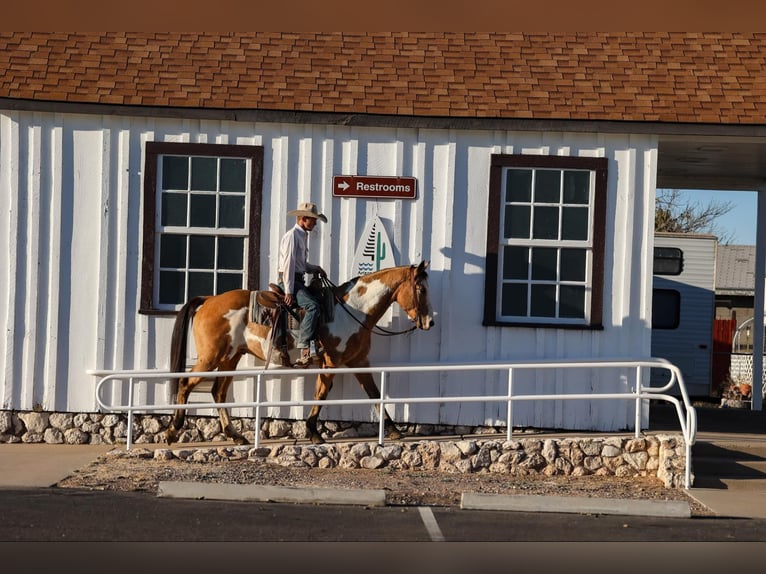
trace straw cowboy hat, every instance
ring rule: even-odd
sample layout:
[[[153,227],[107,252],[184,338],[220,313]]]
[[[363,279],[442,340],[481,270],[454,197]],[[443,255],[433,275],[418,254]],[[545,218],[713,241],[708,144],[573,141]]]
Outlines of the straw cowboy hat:
[[[288,212],[288,216],[298,216],[309,217],[322,220],[323,222],[327,222],[327,218],[324,214],[318,213],[318,208],[314,203],[307,202],[299,204],[297,209]]]

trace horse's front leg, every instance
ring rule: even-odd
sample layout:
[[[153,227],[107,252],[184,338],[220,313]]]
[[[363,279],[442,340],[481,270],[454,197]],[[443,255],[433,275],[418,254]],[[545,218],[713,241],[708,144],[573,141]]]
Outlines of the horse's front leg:
[[[369,373],[356,373],[355,376],[370,399],[379,399],[381,395],[379,390],[371,374]],[[401,439],[403,435],[395,423],[390,417],[384,408],[382,415],[384,419],[384,424],[388,438],[395,440]],[[381,417],[381,405],[377,404],[374,406],[378,412],[378,416]]]
[[[314,405],[311,410],[307,419],[306,424],[310,439],[313,444],[321,444],[325,442],[317,428],[317,424],[319,413],[321,409],[321,405]],[[332,388],[334,375],[328,374],[320,374],[317,376],[314,400],[325,400]]]

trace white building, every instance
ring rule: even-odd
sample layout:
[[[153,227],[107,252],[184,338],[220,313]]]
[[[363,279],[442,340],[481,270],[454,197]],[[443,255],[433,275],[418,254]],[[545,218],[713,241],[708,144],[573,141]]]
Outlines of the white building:
[[[681,48],[691,35],[604,35],[589,44],[585,35],[365,34],[348,38],[340,34],[0,34],[0,269],[0,328],[1,409],[88,412],[96,409],[92,369],[167,368],[174,312],[190,295],[242,286],[259,289],[275,279],[275,246],[291,220],[285,214],[300,201],[314,201],[330,220],[312,238],[311,255],[337,283],[350,278],[353,257],[368,221],[379,216],[400,264],[430,260],[431,299],[437,313],[435,330],[375,341],[372,361],[433,363],[508,359],[650,357],[654,196],[656,187],[702,187],[726,181],[753,190],[766,166],[744,165],[735,173],[723,171],[732,153],[763,147],[766,98],[744,94],[751,115],[732,116],[729,91],[713,76],[690,93],[680,93],[696,70]],[[630,401],[519,404],[513,423],[540,427],[606,431],[633,427]],[[530,392],[609,392],[631,388],[633,372],[531,373],[520,378],[517,389]],[[452,424],[503,424],[506,407],[493,403],[399,406],[394,417],[399,421]],[[454,374],[398,379],[396,394],[503,393],[505,386],[496,374]],[[415,177],[416,198],[337,197],[331,186],[336,175]],[[702,35],[720,48],[720,58],[761,59],[766,36]],[[272,397],[311,397],[314,382],[300,378],[270,385]],[[369,409],[329,407],[321,415],[327,419],[372,419]],[[350,377],[334,386],[334,398],[362,396]],[[167,387],[142,389],[152,399],[169,400]],[[641,70],[649,63],[674,72],[658,78]],[[252,397],[252,387],[235,383],[234,399]],[[406,318],[394,310],[389,325],[402,327]],[[581,44],[578,58],[558,47]],[[744,65],[742,77],[761,73]],[[744,40],[759,50],[740,50]],[[627,58],[610,58],[615,49]],[[288,414],[302,419],[301,408]]]

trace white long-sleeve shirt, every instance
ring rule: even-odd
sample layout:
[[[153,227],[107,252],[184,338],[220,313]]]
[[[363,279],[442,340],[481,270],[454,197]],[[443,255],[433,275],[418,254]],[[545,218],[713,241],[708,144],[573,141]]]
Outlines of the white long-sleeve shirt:
[[[308,232],[301,227],[296,223],[293,227],[284,234],[280,242],[278,273],[281,273],[285,292],[287,294],[294,294],[295,274],[302,274],[308,272],[315,272],[319,267],[312,264],[307,261],[308,253]]]

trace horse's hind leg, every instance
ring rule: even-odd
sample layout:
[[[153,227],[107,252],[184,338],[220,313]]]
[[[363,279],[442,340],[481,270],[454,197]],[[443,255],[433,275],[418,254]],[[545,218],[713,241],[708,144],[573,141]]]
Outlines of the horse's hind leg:
[[[317,422],[321,406],[315,404],[312,408],[306,421],[306,425],[310,440],[314,444],[320,444],[325,442],[317,428]],[[333,384],[333,375],[321,374],[317,375],[316,387],[314,397],[315,400],[323,400],[328,396]]]
[[[237,445],[246,445],[250,443],[233,425],[227,408],[219,407],[218,410],[221,427],[225,435],[233,440]],[[220,403],[225,402],[233,377],[217,377],[212,388],[212,392],[215,402]],[[233,358],[222,363],[219,370],[225,371],[234,370],[239,362],[241,355],[238,355]]]
[[[356,373],[355,376],[362,387],[370,399],[379,399],[381,395],[379,390],[371,374],[369,373]],[[388,438],[395,440],[401,439],[403,435],[394,422],[383,407],[384,426],[385,426]],[[378,416],[381,416],[381,405],[377,404],[374,406],[378,412]]]
[[[184,425],[186,412],[186,409],[176,409],[172,420],[165,434],[167,444],[169,445],[177,441],[179,432]],[[176,403],[181,404],[187,404],[189,393],[202,379],[198,377],[182,378],[178,382]]]

